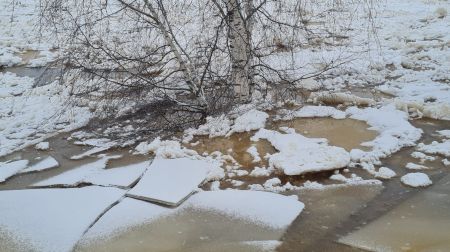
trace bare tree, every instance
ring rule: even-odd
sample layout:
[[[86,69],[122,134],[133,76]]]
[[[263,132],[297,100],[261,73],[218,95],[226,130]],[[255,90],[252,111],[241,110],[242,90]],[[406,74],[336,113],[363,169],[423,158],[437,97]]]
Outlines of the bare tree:
[[[302,50],[321,50],[326,47],[335,46],[345,50],[345,45],[339,44],[342,39],[350,39],[346,34],[352,22],[352,8],[358,4],[354,0],[298,1],[251,0],[83,0],[76,1],[57,0],[42,0],[42,20],[54,31],[55,37],[60,41],[62,56],[59,62],[64,71],[63,84],[71,85],[73,94],[87,104],[100,103],[102,110],[113,107],[114,115],[126,114],[155,103],[169,105],[177,111],[198,114],[185,117],[194,120],[203,118],[207,115],[225,111],[236,103],[249,102],[254,94],[265,94],[272,90],[281,91],[294,86],[305,79],[319,77],[352,59],[347,55],[324,59],[320,62],[299,61]],[[172,111],[170,120],[177,121],[178,115]]]

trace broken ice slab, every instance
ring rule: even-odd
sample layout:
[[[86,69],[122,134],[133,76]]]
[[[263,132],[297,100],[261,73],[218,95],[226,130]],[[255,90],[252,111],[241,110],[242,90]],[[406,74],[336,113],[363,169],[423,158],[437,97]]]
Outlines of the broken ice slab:
[[[304,204],[298,201],[297,197],[279,195],[274,193],[258,191],[225,190],[221,191],[200,192],[193,195],[177,208],[172,208],[130,198],[125,198],[105,214],[83,237],[75,251],[170,251],[216,251],[219,243],[243,243],[239,247],[248,247],[250,242],[279,240],[289,225],[303,210]]]
[[[53,187],[57,186],[70,187],[74,187],[84,183],[103,186],[116,186],[124,188],[133,185],[149,165],[149,162],[143,162],[122,167],[107,169],[105,168],[109,160],[120,157],[121,156],[106,156],[94,162],[86,164],[51,178],[39,182],[32,185],[32,187]]]
[[[108,188],[93,186],[91,187],[69,189],[43,189],[0,191],[0,251],[34,251],[59,252],[72,251],[75,245],[85,232],[95,221],[100,215],[124,195],[124,191],[116,188]]]
[[[158,159],[160,158],[154,160],[141,179],[136,186],[127,193],[127,196],[144,200],[156,202],[173,206],[177,206],[192,194],[205,179],[212,167],[212,164],[203,160],[193,160],[188,158],[170,159]]]
[[[339,240],[341,243],[371,251],[450,251],[450,175],[447,175],[434,186],[427,189],[419,193],[401,204],[383,216],[365,226],[361,229]]]
[[[26,173],[33,172],[42,171],[58,167],[59,165],[58,161],[53,158],[53,157],[50,156],[40,161],[35,164],[20,171],[19,173]]]
[[[79,160],[92,155],[105,151],[111,148],[111,146],[104,146],[100,147],[95,147],[87,151],[77,155],[74,155],[69,159],[74,160]]]
[[[28,163],[28,160],[17,160],[19,161],[5,162],[0,162],[0,183],[4,182],[5,181],[27,167]]]

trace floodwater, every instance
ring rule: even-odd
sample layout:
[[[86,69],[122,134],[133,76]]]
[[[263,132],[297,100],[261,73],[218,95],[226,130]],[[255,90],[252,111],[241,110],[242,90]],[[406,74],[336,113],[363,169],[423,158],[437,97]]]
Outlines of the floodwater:
[[[296,195],[306,205],[305,209],[284,234],[279,230],[271,230],[252,224],[231,220],[216,213],[201,211],[186,211],[176,215],[146,223],[106,240],[100,240],[93,244],[79,244],[75,251],[262,251],[262,247],[257,247],[248,242],[268,241],[279,240],[284,241],[277,251],[364,251],[360,248],[376,250],[376,246],[393,247],[392,251],[450,251],[449,195],[450,185],[449,169],[442,165],[440,157],[437,161],[424,163],[434,169],[427,171],[435,185],[424,189],[409,188],[401,184],[398,177],[384,182],[382,186],[338,186],[323,190],[306,190],[287,192]],[[338,120],[327,118],[305,118],[284,122],[270,122],[268,128],[275,129],[282,126],[294,127],[297,132],[309,137],[323,137],[329,139],[329,144],[343,147],[348,150],[355,148],[366,148],[360,145],[375,138],[377,133],[368,129],[368,125],[362,122],[350,119]],[[68,134],[62,134],[49,139],[51,151],[38,151],[30,147],[0,159],[0,161],[23,158],[30,160],[51,155],[60,162],[60,167],[47,171],[16,176],[0,185],[0,190],[15,189],[23,189],[34,183],[95,160],[95,158],[88,158],[81,160],[69,160],[70,156],[81,153],[90,147],[78,146],[67,141]],[[267,162],[263,158],[261,162],[253,163],[253,159],[246,151],[251,145],[256,146],[261,157],[277,151],[266,141],[251,142],[250,138],[253,133],[239,133],[228,138],[222,137],[210,138],[202,136],[194,139],[197,145],[185,145],[201,153],[219,151],[225,154],[229,154],[248,171],[257,166],[266,166]],[[279,177],[284,183],[288,181],[295,185],[300,185],[307,180],[317,181],[323,184],[337,183],[328,179],[333,172],[324,172],[299,176],[286,176],[274,173],[271,177],[257,178],[243,176],[235,178],[244,182],[243,186],[235,187],[223,180],[221,189],[230,188],[246,189],[249,184],[261,183],[272,177]],[[406,163],[419,161],[409,156],[414,148],[406,148],[383,161],[383,165],[392,168],[400,176],[408,172],[405,168]],[[450,128],[450,123],[433,120],[417,120],[412,123],[425,131],[422,141],[428,143],[438,138],[432,134],[437,130]],[[106,154],[123,154],[122,158],[111,162],[108,168],[139,162],[150,157],[129,154],[127,150],[109,150]],[[350,172],[366,178],[373,178],[360,169],[350,169]]]

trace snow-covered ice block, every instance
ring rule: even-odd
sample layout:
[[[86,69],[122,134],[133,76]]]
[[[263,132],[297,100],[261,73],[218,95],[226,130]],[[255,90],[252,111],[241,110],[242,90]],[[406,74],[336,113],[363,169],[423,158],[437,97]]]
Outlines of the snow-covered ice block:
[[[28,163],[28,160],[17,160],[19,161],[14,161],[10,162],[0,163],[0,183],[5,181],[27,167]]]
[[[108,186],[129,187],[135,183],[149,165],[149,162],[143,162],[122,167],[107,169],[105,169],[107,164],[110,159],[119,157],[117,156],[106,156],[94,162],[83,165],[79,167],[43,181],[41,181],[32,185],[34,187],[43,187],[56,186],[73,187],[83,183],[94,184],[92,185]]]
[[[405,184],[406,185],[413,187],[424,187],[428,186],[432,184],[432,182],[430,179],[427,174],[416,172],[418,173],[409,173],[401,177],[401,182]]]
[[[267,139],[279,152],[271,155],[269,158],[269,163],[271,167],[282,170],[287,175],[299,175],[304,173],[338,169],[347,166],[350,161],[350,155],[345,149],[338,147],[327,145],[327,140],[322,138],[307,138],[300,134],[296,133],[283,134],[272,130],[261,129],[250,139],[253,141],[257,141],[260,139]]]
[[[36,251],[57,252],[72,251],[75,245],[85,232],[103,212],[123,196],[124,191],[116,188],[106,188],[93,186],[73,189],[44,189],[0,191],[0,251]]]
[[[35,148],[37,150],[48,150],[49,148],[49,142],[41,142],[37,144],[36,143]]]
[[[233,125],[230,130],[227,134],[227,136],[229,136],[234,133],[253,131],[251,130],[257,130],[264,127],[267,119],[270,117],[267,113],[253,109],[236,118]]]
[[[20,171],[20,173],[24,173],[33,172],[42,171],[58,167],[59,165],[58,161],[53,158],[53,157],[50,156],[46,158],[31,166],[24,169]]]
[[[440,143],[436,141],[433,141],[431,144],[427,145],[426,145],[423,143],[418,144],[417,149],[428,154],[438,154],[443,155],[447,157],[450,157],[450,140],[444,140],[444,141]]]
[[[327,106],[305,106],[293,113],[293,117],[303,118],[314,117],[331,117],[335,119],[343,119],[346,117],[346,113],[337,109],[333,107]]]
[[[178,215],[188,211],[195,211],[197,216],[203,211],[217,213],[228,218],[230,222],[248,223],[264,228],[279,230],[283,230],[287,228],[296,217],[300,214],[304,207],[303,203],[293,196],[285,196],[278,194],[266,192],[237,190],[226,190],[222,191],[206,191],[197,193],[192,196],[183,204],[176,208],[165,207],[143,201],[127,198],[123,200],[104,215],[86,234],[80,244],[94,242],[100,239],[110,239],[137,226],[148,224],[164,217]],[[223,227],[216,227],[217,230]]]
[[[136,186],[127,193],[128,196],[149,201],[157,202],[173,206],[177,206],[194,192],[198,187],[206,178],[209,172],[213,167],[209,162],[202,160],[193,160],[188,158],[170,159],[158,159],[160,158],[154,160],[141,179]]]

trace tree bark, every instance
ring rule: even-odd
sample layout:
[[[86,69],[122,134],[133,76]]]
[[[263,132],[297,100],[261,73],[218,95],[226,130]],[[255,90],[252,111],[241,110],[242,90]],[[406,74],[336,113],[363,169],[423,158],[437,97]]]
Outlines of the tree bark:
[[[252,76],[250,72],[251,68],[251,31],[248,29],[252,26],[248,26],[242,11],[242,7],[239,0],[227,0],[227,6],[228,12],[227,16],[228,20],[228,35],[231,63],[231,79],[234,89],[235,98],[241,102],[245,102],[249,101],[251,92],[250,91]],[[246,12],[249,12],[248,8],[251,6],[252,0],[246,0]]]

